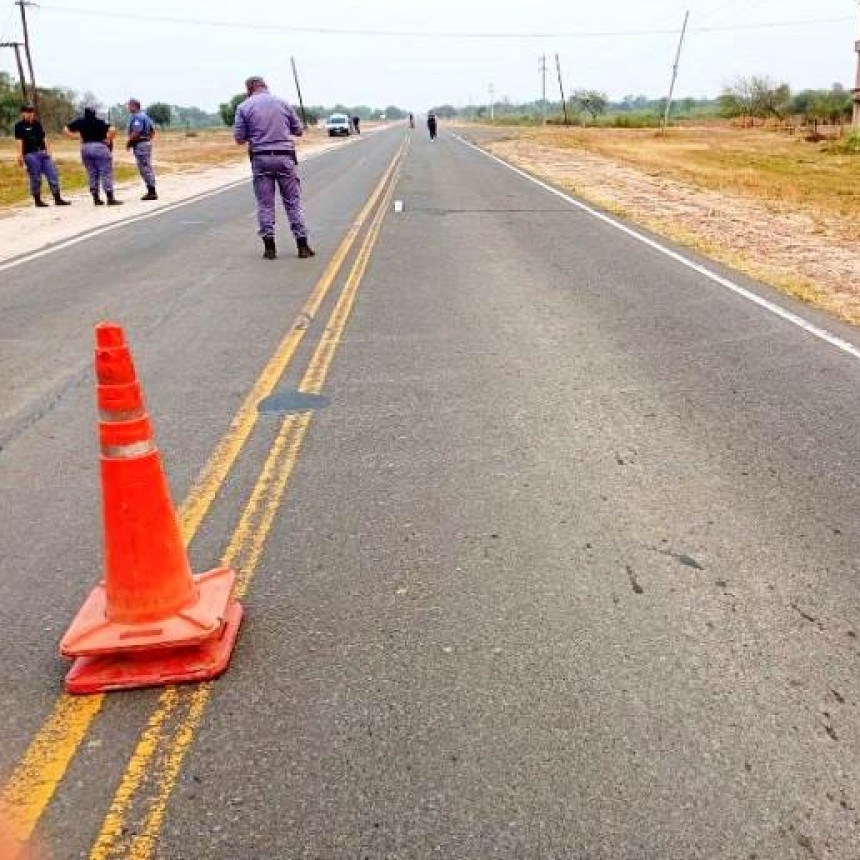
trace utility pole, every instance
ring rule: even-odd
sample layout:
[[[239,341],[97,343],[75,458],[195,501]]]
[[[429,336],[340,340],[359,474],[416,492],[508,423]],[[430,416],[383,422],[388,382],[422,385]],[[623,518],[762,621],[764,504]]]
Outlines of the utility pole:
[[[561,98],[564,117],[564,124],[568,126],[569,122],[568,111],[565,94],[563,86],[562,74],[558,52],[556,53],[555,58],[557,70],[559,87]]]
[[[679,68],[679,63],[688,23],[690,11],[686,10],[685,16],[679,41],[673,69],[669,92],[667,99],[661,130],[661,134],[664,134],[668,123],[671,106],[674,90]]]
[[[858,3],[858,37],[855,43],[855,51],[857,55],[857,60],[855,82],[855,86],[852,91],[853,97],[853,115],[852,126],[856,129],[860,129],[860,3]]]
[[[28,100],[27,87],[22,61],[20,49],[23,43],[17,42],[2,42],[0,47],[6,47],[14,49],[19,78],[19,84],[21,88],[23,100],[26,102]]]
[[[488,84],[488,89],[490,101],[490,119],[494,121],[494,113],[495,91],[493,83]]]
[[[547,68],[546,55],[544,54],[539,59],[539,71],[541,75],[541,89],[542,87],[541,109],[542,123],[546,125],[546,78]]]
[[[307,127],[307,120],[303,103],[302,95],[299,82],[296,65],[294,58],[291,56],[290,60],[298,96],[302,121],[304,126]]]
[[[32,91],[32,98],[37,117],[41,120],[38,92],[33,67],[26,13],[26,7],[36,5],[29,0],[15,0],[15,5],[19,5],[24,39],[24,49],[30,76],[30,83]]]

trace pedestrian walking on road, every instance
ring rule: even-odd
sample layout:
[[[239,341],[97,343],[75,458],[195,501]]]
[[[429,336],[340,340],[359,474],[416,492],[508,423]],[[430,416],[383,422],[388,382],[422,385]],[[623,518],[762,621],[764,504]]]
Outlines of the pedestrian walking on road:
[[[68,124],[64,129],[66,136],[81,139],[81,157],[88,174],[90,191],[95,205],[105,205],[100,195],[100,189],[104,189],[108,206],[122,205],[122,201],[117,200],[114,193],[113,166],[113,143],[116,132],[113,127],[98,117],[94,108],[86,107],[83,114]]]
[[[70,205],[69,201],[65,200],[61,197],[58,172],[48,149],[45,132],[40,122],[36,119],[34,105],[24,104],[21,108],[21,120],[14,125],[14,134],[18,148],[17,162],[19,167],[26,167],[29,179],[30,192],[36,207],[47,207],[41,196],[42,176],[44,175],[53,196],[55,205],[62,206]]]
[[[152,163],[152,142],[156,134],[155,126],[149,116],[142,110],[140,102],[136,99],[130,99],[127,105],[130,116],[128,127],[128,139],[125,147],[133,151],[139,172],[147,188],[147,192],[141,199],[145,201],[158,199],[156,191],[156,181]]]
[[[354,128],[356,134],[361,135],[360,126],[360,116],[356,115],[352,117],[352,124]]]
[[[236,144],[247,145],[252,167],[253,184],[257,205],[259,228],[258,235],[264,240],[264,259],[275,259],[277,255],[275,240],[275,218],[276,186],[280,193],[297,246],[299,259],[316,255],[308,243],[308,235],[301,203],[301,186],[296,163],[294,137],[303,135],[303,126],[297,114],[289,104],[271,94],[263,78],[254,75],[245,81],[247,98],[237,107],[233,131]]]
[[[434,113],[430,112],[427,117],[427,126],[429,133],[430,139],[435,141],[437,136],[437,119]]]

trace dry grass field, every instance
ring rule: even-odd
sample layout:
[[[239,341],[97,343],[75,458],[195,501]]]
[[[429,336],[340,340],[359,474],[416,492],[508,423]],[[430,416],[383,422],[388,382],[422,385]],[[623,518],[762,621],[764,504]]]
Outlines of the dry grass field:
[[[838,152],[830,141],[811,145],[798,133],[793,135],[775,131],[733,128],[726,124],[698,128],[672,129],[662,138],[652,129],[525,129],[524,133],[547,145],[564,149],[584,149],[648,171],[659,171],[666,175],[711,190],[768,200],[793,203],[845,218],[860,218],[860,157],[856,154]]]
[[[505,128],[504,138],[488,146],[494,153],[603,207],[858,325],[860,318],[860,154],[845,152],[835,142],[808,143],[799,135],[763,129],[738,129],[727,125],[672,130],[662,138],[653,129]]]

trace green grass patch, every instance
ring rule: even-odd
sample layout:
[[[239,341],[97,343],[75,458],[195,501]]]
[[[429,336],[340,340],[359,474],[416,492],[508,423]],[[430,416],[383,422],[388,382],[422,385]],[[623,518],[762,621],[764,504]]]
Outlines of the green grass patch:
[[[30,200],[28,177],[26,170],[18,167],[15,162],[2,161],[0,165],[0,206],[13,205]],[[88,188],[88,180],[86,172],[81,163],[58,158],[55,162],[59,173],[61,189],[65,192]],[[115,181],[122,182],[139,176],[137,169],[133,166],[117,163],[114,167]],[[42,189],[44,197],[50,197],[50,191],[43,177]]]

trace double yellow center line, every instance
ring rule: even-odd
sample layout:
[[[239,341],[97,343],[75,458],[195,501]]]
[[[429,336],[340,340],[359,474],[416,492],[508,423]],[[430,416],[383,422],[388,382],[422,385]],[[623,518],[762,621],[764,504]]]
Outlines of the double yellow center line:
[[[180,523],[186,545],[193,539],[256,424],[258,403],[269,395],[283,375],[372,212],[376,212],[302,381],[300,391],[316,394],[322,389],[388,208],[407,141],[403,142],[368,200],[334,254],[301,311],[236,414],[228,430],[199,475],[180,510]],[[212,691],[211,683],[192,688],[168,688],[160,697],[124,773],[91,853],[90,858],[126,857],[139,859],[151,857],[163,821],[169,796]],[[104,701],[103,695],[82,698],[62,695],[0,794],[0,818],[10,822],[19,847],[26,843],[51,800]],[[285,417],[221,562],[239,571],[236,593],[240,597],[247,591],[309,425],[312,415],[307,412]],[[144,811],[132,838],[125,823],[133,811]]]

